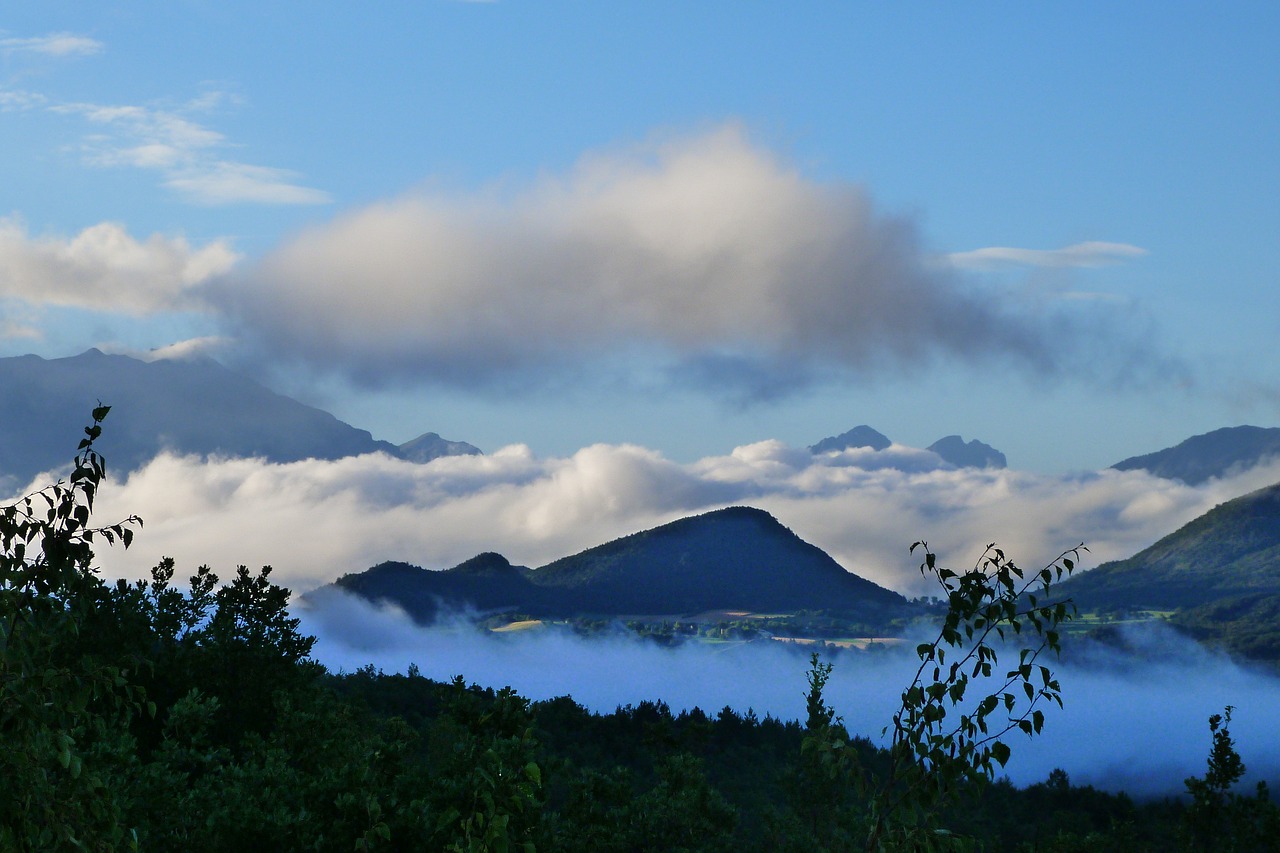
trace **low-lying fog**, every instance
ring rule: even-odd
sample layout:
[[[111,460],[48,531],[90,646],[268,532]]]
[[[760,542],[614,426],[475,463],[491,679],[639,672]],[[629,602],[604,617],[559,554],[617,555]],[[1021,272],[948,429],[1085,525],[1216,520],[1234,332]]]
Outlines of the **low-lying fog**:
[[[313,654],[332,670],[353,671],[369,663],[387,672],[403,672],[415,662],[424,676],[443,681],[461,673],[470,682],[492,687],[511,686],[533,700],[567,695],[597,713],[646,700],[665,700],[675,712],[696,706],[711,714],[726,706],[784,719],[804,719],[809,648],[764,641],[726,647],[689,643],[670,649],[623,633],[585,640],[566,630],[549,629],[496,634],[477,629],[461,618],[441,627],[420,628],[396,608],[378,607],[343,593],[327,590],[296,608],[305,631],[319,638]],[[1072,781],[1141,796],[1179,793],[1187,776],[1203,774],[1210,744],[1207,718],[1229,704],[1236,706],[1231,730],[1252,778],[1280,778],[1280,745],[1273,724],[1280,716],[1280,678],[1238,665],[1156,624],[1129,631],[1129,653],[1081,643],[1057,669],[1066,708],[1046,707],[1045,731],[1033,740],[1017,732],[1006,739],[1014,751],[1006,773],[1018,786],[1043,781],[1056,766],[1067,770]],[[835,657],[827,698],[853,732],[882,742],[881,734],[918,662],[908,644],[893,652],[844,652]],[[1016,649],[1002,654],[1002,664],[1017,662]]]

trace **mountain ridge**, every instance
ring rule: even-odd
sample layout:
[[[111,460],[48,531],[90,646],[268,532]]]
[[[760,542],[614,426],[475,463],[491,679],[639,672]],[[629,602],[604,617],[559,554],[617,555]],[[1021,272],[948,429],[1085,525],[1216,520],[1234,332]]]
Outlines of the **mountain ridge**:
[[[51,360],[32,355],[0,358],[0,399],[5,403],[0,418],[0,483],[21,486],[45,471],[63,470],[71,463],[67,448],[74,446],[93,406],[101,402],[111,406],[110,424],[97,444],[114,473],[133,471],[163,451],[189,454],[263,458],[276,463],[312,458],[331,459],[376,452],[402,457],[401,449],[339,419],[325,411],[289,398],[204,356],[146,361],[92,349],[75,356]]]
[[[1280,428],[1266,428],[1248,425],[1221,428],[1190,437],[1176,445],[1155,452],[1127,458],[1111,466],[1115,470],[1144,470],[1161,478],[1179,480],[1193,486],[1200,485],[1212,478],[1219,478],[1237,470],[1251,468],[1271,458],[1280,456]]]

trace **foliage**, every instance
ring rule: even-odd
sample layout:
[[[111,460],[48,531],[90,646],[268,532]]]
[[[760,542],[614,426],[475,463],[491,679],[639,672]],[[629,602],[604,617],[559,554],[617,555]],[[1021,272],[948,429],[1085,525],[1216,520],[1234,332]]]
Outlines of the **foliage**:
[[[436,817],[435,828],[450,853],[505,853],[510,850],[534,852],[533,833],[539,818],[541,771],[535,759],[536,742],[533,736],[528,701],[508,688],[499,691],[493,701],[487,701],[459,675],[452,683],[447,709],[435,731],[435,764],[440,772],[425,802]]]
[[[1254,796],[1249,797],[1234,793],[1232,789],[1243,777],[1246,769],[1243,760],[1237,751],[1229,729],[1234,707],[1227,705],[1222,715],[1214,714],[1209,719],[1211,746],[1205,776],[1185,779],[1185,787],[1192,800],[1184,816],[1184,829],[1188,848],[1195,851],[1256,851],[1280,849],[1280,811],[1270,801],[1266,782],[1258,782]]]
[[[811,655],[807,678],[809,689],[806,695],[806,723],[800,758],[793,784],[793,804],[815,849],[850,849],[857,831],[850,823],[852,799],[861,779],[861,767],[854,744],[833,708],[826,703],[823,693],[834,666],[830,663],[823,663],[816,652]]]
[[[887,771],[877,776],[858,765],[848,737],[821,695],[832,668],[813,656],[809,673],[808,722],[801,779],[806,799],[819,803],[809,824],[820,842],[834,842],[836,829],[831,814],[839,813],[838,793],[843,779],[856,787],[865,807],[865,850],[961,848],[968,845],[939,824],[943,808],[964,790],[990,781],[1011,756],[1005,737],[1016,730],[1034,737],[1044,725],[1043,702],[1062,704],[1060,686],[1049,667],[1038,662],[1045,651],[1060,652],[1059,625],[1075,613],[1069,602],[1049,600],[1053,584],[1072,571],[1083,546],[1069,550],[1029,578],[996,546],[991,544],[971,570],[961,573],[940,566],[925,542],[916,542],[910,550],[923,549],[922,574],[934,576],[946,597],[947,611],[937,637],[916,647],[920,662],[913,679],[901,694],[901,704],[892,721]],[[1018,664],[999,678],[997,641],[1024,637],[1028,643],[1018,651]],[[974,701],[968,695],[970,686],[980,685],[982,697]]]
[[[143,692],[130,684],[131,666],[86,653],[80,630],[101,595],[102,584],[91,568],[94,538],[129,547],[137,517],[96,529],[88,524],[94,500],[105,473],[105,464],[93,447],[110,407],[96,407],[78,450],[70,478],[34,492],[0,509],[0,741],[0,774],[5,780],[6,796],[0,799],[0,848],[8,850],[121,849],[131,841],[121,821],[120,802],[105,780],[103,767],[121,758],[126,745],[120,736],[121,727],[147,703]]]

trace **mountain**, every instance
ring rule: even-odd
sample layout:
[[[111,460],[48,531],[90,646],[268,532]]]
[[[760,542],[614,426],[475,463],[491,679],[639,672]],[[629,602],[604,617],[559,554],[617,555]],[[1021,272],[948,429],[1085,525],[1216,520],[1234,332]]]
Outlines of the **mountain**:
[[[1234,470],[1248,469],[1272,457],[1280,456],[1280,428],[1264,428],[1246,425],[1219,429],[1189,438],[1175,446],[1152,453],[1128,458],[1110,467],[1120,470],[1144,470],[1162,478],[1180,480],[1190,485],[1199,485],[1211,478],[1220,477]]]
[[[512,566],[502,555],[490,552],[479,555],[451,569],[436,572],[401,562],[385,562],[363,572],[340,577],[332,586],[361,596],[371,601],[387,601],[395,603],[420,622],[432,622],[441,610],[457,612],[472,610],[484,612],[513,609],[525,612],[544,612],[547,603],[543,591],[531,581],[529,568]]]
[[[881,433],[867,425],[860,425],[840,435],[825,438],[808,448],[811,453],[816,454],[853,448],[869,447],[878,451],[887,448],[891,445],[891,441]]]
[[[1105,563],[1064,583],[1061,591],[1072,594],[1082,606],[1166,609],[1197,606],[1227,597],[1263,593],[1280,593],[1280,483],[1223,503],[1128,559]]]
[[[604,544],[534,569],[513,566],[498,554],[483,554],[449,570],[431,571],[399,563],[385,563],[361,573],[342,577],[333,585],[372,600],[385,600],[398,604],[419,621],[431,621],[442,608],[515,611],[546,617],[692,614],[712,610],[743,610],[753,612],[792,612],[803,609],[832,611],[883,624],[911,607],[902,596],[846,571],[825,552],[804,541],[765,511],[747,507],[732,507],[677,521]]]
[[[1280,662],[1280,550],[1280,483],[1223,503],[1128,559],[1110,562],[1063,582],[1060,593],[1071,596],[1082,610],[1119,611],[1139,608],[1174,612],[1170,621],[1199,639],[1213,642],[1245,656]]]
[[[966,443],[960,435],[949,435],[930,445],[927,449],[935,453],[948,463],[957,467],[990,468],[1002,469],[1007,467],[1007,460],[1003,453],[988,445],[976,440],[972,440]]]
[[[440,457],[459,455],[483,455],[479,449],[469,443],[458,441],[451,441],[441,438],[436,432],[428,432],[398,446],[398,455],[407,460],[420,463],[425,463]]]
[[[0,486],[20,486],[44,471],[67,468],[92,409],[100,400],[112,407],[98,445],[113,473],[119,474],[138,468],[163,450],[202,455],[257,456],[277,463],[311,458],[332,459],[378,451],[400,456],[400,449],[323,411],[274,392],[206,357],[147,361],[90,350],[78,356],[48,360],[32,355],[0,359]]]

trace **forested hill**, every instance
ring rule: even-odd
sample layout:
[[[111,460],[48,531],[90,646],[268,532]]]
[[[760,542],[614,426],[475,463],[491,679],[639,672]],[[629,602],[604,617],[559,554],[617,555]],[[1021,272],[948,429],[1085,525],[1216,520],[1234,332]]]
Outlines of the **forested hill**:
[[[1280,593],[1280,483],[1224,503],[1128,559],[1105,563],[1062,584],[1061,593],[1073,595],[1083,606],[1137,606],[1161,609],[1198,606],[1225,597],[1262,593]]]
[[[384,563],[369,570],[340,578],[335,586],[367,598],[395,602],[420,621],[432,621],[441,606],[454,609],[511,610],[543,617],[657,615],[693,614],[713,610],[764,612],[825,610],[860,619],[880,621],[904,614],[911,606],[903,597],[847,571],[822,550],[800,538],[765,511],[747,507],[732,507],[677,521],[604,544],[535,569],[512,566],[498,554],[485,554],[445,571],[431,571],[399,563]]]
[[[1132,557],[1100,565],[1063,583],[1060,592],[1071,596],[1082,609],[1111,611],[1135,609],[1174,610],[1173,622],[1201,639],[1216,642],[1241,655],[1280,662],[1280,539],[1280,483],[1223,503]]]

